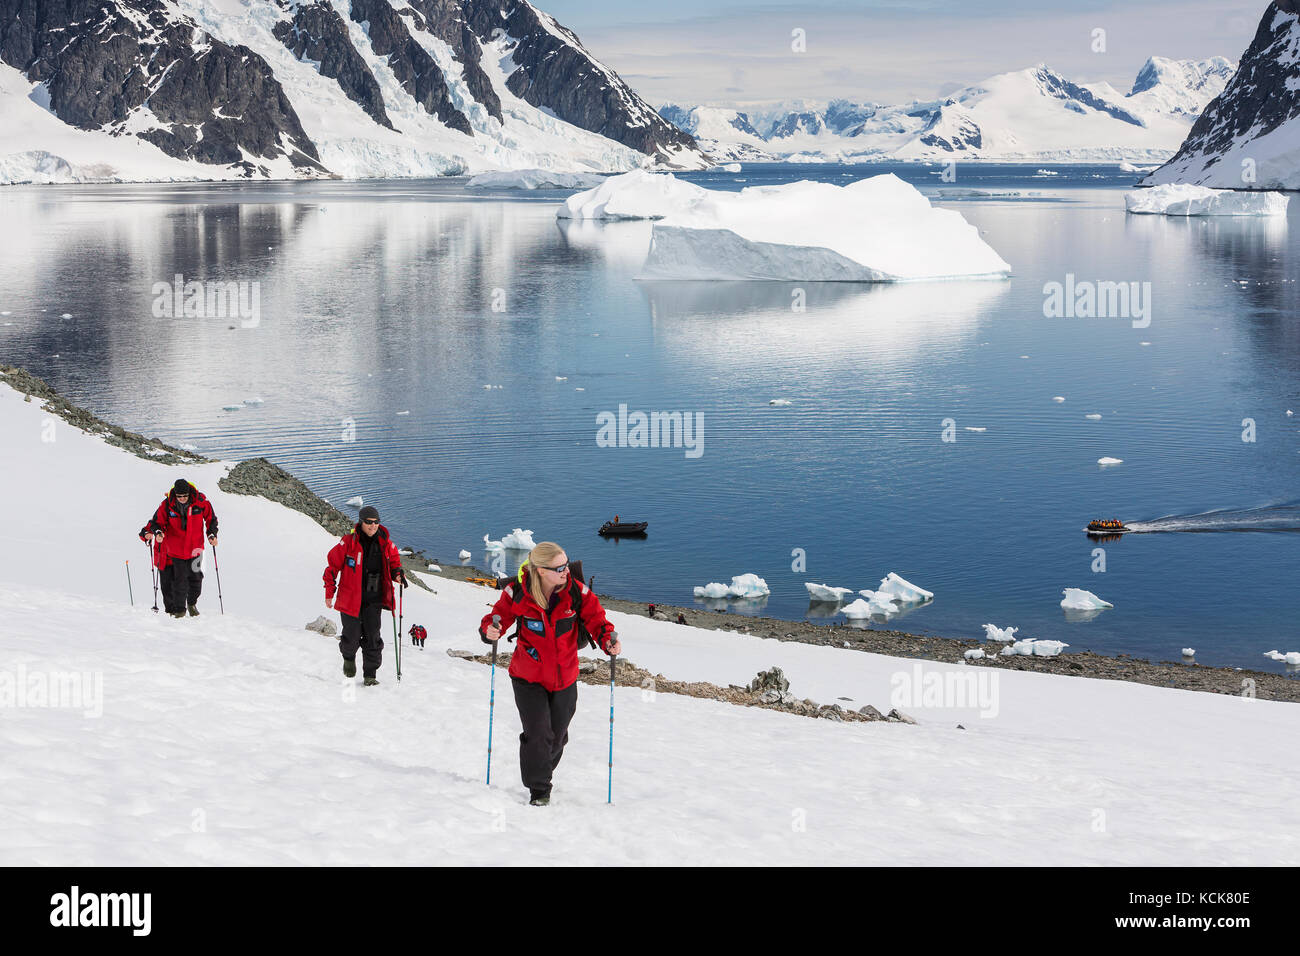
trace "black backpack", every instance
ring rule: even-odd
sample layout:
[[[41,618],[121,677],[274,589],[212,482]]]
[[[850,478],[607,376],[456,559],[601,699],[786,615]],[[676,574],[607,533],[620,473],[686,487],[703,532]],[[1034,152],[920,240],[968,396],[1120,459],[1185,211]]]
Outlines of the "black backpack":
[[[577,648],[580,650],[595,645],[581,618],[580,609],[582,601],[581,590],[581,585],[586,583],[589,589],[593,586],[585,581],[581,561],[569,561],[570,579],[569,589],[571,605],[575,610],[575,619]],[[522,621],[517,621],[515,632],[508,638],[509,642],[514,642],[522,627]],[[515,581],[508,585],[512,588],[522,588],[522,583]],[[521,596],[518,592],[512,592],[512,596],[517,599]]]

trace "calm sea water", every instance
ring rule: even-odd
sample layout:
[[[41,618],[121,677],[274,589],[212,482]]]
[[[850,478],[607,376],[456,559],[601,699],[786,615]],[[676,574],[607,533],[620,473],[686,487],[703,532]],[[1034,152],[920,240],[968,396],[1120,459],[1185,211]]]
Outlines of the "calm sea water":
[[[564,224],[553,217],[560,193],[467,192],[462,181],[4,188],[0,360],[25,366],[103,417],[218,457],[268,456],[338,504],[356,494],[377,505],[399,541],[451,562],[462,547],[486,567],[482,539],[522,527],[563,544],[609,594],[690,605],[694,586],[752,571],[768,580],[771,598],[734,611],[834,621],[829,608],[809,606],[804,581],[873,589],[890,570],[937,594],[934,602],[890,623],[916,632],[978,637],[987,621],[1083,649],[1174,659],[1189,645],[1202,662],[1279,669],[1262,652],[1300,649],[1296,576],[1300,536],[1294,528],[1300,491],[1300,410],[1300,210],[1284,221],[1126,217],[1122,194],[1135,178],[1112,167],[960,166],[956,183],[941,183],[937,166],[773,166],[685,177],[726,190],[804,178],[835,182],[891,171],[922,187],[1018,194],[945,197],[1015,269],[1011,280],[882,286],[804,283],[680,283],[637,280],[651,231],[648,223]],[[154,317],[155,283],[189,279],[259,282],[260,322]],[[1088,280],[1151,282],[1151,320],[1044,317],[1044,283]],[[597,447],[597,416],[619,409],[703,414],[703,450]],[[1151,522],[1164,531],[1103,543],[1105,571],[1081,526],[1099,514]],[[1116,606],[1088,620],[1069,620],[1058,605],[1063,587],[1088,588]],[[594,531],[612,515],[651,522],[645,541],[602,541]],[[804,289],[806,311],[791,310],[796,289]]]

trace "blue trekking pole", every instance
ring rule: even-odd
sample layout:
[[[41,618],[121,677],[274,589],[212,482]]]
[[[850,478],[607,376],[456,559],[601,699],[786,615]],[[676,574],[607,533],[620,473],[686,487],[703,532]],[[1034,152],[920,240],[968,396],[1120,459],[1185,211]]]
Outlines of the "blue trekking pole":
[[[612,804],[612,779],[613,755],[614,707],[614,695],[617,655],[611,655],[610,664],[611,677],[610,682],[610,733],[607,796],[607,804]],[[611,634],[611,641],[618,639],[616,631]]]
[[[491,664],[491,689],[490,698],[488,752],[486,785],[490,786],[490,775],[492,744],[492,736],[495,687],[495,671],[498,643],[500,635],[498,633],[498,641],[492,641]],[[500,623],[500,614],[494,614],[492,619],[494,627],[499,631]]]

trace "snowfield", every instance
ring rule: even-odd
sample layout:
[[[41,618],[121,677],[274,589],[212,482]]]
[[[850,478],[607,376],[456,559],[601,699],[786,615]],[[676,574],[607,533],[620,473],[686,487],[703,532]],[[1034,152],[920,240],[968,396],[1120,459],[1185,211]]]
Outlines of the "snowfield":
[[[497,674],[492,787],[484,786],[489,669],[445,655],[446,648],[480,649],[474,628],[495,594],[472,585],[420,575],[437,593],[408,589],[404,624],[428,627],[427,648],[402,647],[403,681],[395,681],[391,640],[375,689],[343,678],[335,640],[303,628],[325,610],[320,575],[333,537],[304,516],[261,498],[226,495],[216,485],[228,462],[183,469],[211,499],[219,519],[223,617],[209,566],[199,618],[177,621],[152,612],[146,551],[134,534],[181,470],[130,455],[55,419],[20,395],[0,384],[0,441],[7,450],[0,495],[23,506],[41,533],[18,538],[12,522],[0,560],[0,616],[5,622],[5,661],[0,673],[0,865],[579,863],[584,864],[1007,864],[1300,864],[1299,784],[1286,759],[1300,713],[1293,705],[1127,684],[1002,670],[1003,665],[947,665],[704,630],[612,613],[631,661],[676,679],[745,684],[758,670],[780,665],[798,697],[900,708],[919,722],[847,724],[627,688],[616,691],[614,803],[605,805],[609,692],[585,685],[550,808],[527,807],[514,749],[519,726],[505,674]],[[42,707],[27,693],[60,672],[82,674],[89,694]],[[925,696],[943,681],[981,684],[965,698]],[[378,502],[399,547],[408,547],[395,507]],[[134,581],[135,607],[127,602],[126,559]]]

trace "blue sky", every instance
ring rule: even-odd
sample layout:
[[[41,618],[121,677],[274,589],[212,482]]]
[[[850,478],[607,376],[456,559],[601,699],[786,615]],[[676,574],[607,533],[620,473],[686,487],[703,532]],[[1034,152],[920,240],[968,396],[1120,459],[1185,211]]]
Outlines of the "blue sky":
[[[1121,3],[1108,0],[919,0],[903,3],[886,0],[815,0],[797,5],[784,0],[652,0],[648,2],[573,0],[532,0],[578,34],[592,51],[656,106],[667,101],[741,106],[778,100],[846,98],[890,102],[931,98],[996,73],[1020,69],[1042,62],[1081,82],[1108,81],[1125,92],[1148,55],[1198,59],[1219,54],[1236,61],[1248,44],[1268,4],[1265,0],[1184,0],[1127,0]],[[806,51],[792,51],[792,32],[804,30]],[[1093,51],[1093,30],[1105,30],[1105,52]]]

